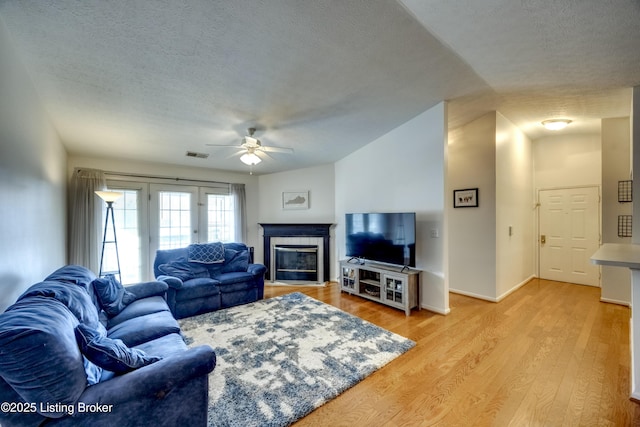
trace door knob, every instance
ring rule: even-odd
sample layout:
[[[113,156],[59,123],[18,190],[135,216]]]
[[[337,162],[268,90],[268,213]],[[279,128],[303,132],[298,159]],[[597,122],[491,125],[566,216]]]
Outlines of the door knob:
[[[541,244],[545,244],[546,242],[546,235],[541,235],[540,240]]]

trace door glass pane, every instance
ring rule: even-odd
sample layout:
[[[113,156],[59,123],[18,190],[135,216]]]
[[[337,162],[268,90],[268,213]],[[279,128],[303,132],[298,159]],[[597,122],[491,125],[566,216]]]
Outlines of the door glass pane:
[[[123,196],[115,201],[113,205],[118,251],[122,283],[136,283],[142,280],[141,240],[139,226],[139,190],[116,189],[112,191],[117,191],[123,193]],[[111,250],[107,246],[104,253],[104,271],[117,270],[117,261],[115,251]],[[111,224],[109,224],[107,233],[110,240]]]
[[[184,192],[161,191],[158,193],[160,226],[159,229],[159,249],[167,249],[185,247],[191,243],[191,193]]]
[[[235,234],[234,198],[229,195],[207,194],[207,242],[232,242],[236,241]]]

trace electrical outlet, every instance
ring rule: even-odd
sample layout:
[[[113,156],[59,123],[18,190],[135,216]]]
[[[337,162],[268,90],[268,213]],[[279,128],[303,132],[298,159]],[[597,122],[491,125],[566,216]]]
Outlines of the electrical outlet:
[[[434,228],[435,229],[431,229],[431,238],[439,238],[439,230]]]

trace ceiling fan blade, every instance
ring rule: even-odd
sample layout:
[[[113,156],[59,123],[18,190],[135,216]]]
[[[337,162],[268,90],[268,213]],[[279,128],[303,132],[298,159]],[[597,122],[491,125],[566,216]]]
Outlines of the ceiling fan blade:
[[[261,150],[265,152],[284,153],[293,154],[294,150],[290,148],[286,148],[267,146],[263,146],[262,145]]]
[[[233,145],[215,144],[213,144],[207,143],[206,146],[222,148],[242,148],[241,146],[237,144]]]
[[[256,153],[259,157],[264,157],[268,158],[272,160],[276,160],[265,151],[263,150],[257,150]]]
[[[232,158],[241,156],[241,155],[246,153],[246,150],[240,150],[232,154],[225,157],[225,159],[230,159]]]

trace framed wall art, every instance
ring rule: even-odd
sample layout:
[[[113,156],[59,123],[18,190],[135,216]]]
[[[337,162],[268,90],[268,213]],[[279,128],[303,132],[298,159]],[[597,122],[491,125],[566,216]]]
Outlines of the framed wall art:
[[[454,208],[475,207],[479,207],[479,199],[478,188],[473,188],[469,189],[453,190]]]
[[[305,209],[309,209],[309,191],[300,191],[296,192],[282,192],[282,205],[284,210]]]

